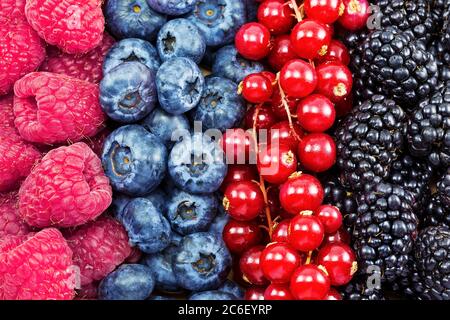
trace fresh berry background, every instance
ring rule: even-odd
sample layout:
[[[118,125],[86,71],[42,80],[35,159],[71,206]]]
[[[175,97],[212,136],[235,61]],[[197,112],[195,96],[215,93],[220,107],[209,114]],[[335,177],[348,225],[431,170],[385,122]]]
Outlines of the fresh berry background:
[[[89,299],[114,300],[385,300],[393,299],[450,300],[450,0],[64,0],[8,0],[0,2],[0,300]]]

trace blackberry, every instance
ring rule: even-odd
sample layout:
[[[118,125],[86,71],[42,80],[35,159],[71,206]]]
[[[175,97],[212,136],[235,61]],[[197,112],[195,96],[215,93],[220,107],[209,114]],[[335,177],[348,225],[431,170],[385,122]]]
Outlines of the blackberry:
[[[433,41],[429,48],[430,53],[436,58],[436,62],[438,67],[439,81],[444,82],[450,80],[450,51],[445,48],[441,38],[433,40]]]
[[[437,184],[437,187],[440,199],[442,202],[446,207],[450,207],[450,168],[448,168],[446,172],[440,179]]]
[[[355,276],[350,283],[340,289],[340,292],[342,296],[343,300],[385,300],[384,294],[381,288],[375,286],[371,288],[370,281],[368,285],[367,277],[361,276]]]
[[[362,190],[368,185],[380,182],[388,177],[392,163],[399,155],[403,144],[403,137],[406,126],[406,117],[404,111],[394,101],[379,95],[374,95],[372,99],[366,101],[353,109],[351,113],[345,118],[336,130],[337,160],[337,164],[341,171],[340,179],[344,186],[354,191]]]
[[[408,125],[408,143],[410,152],[414,156],[426,159],[435,167],[448,167],[450,164],[450,82],[447,83],[435,93],[432,97],[421,102],[419,106],[412,111]]]
[[[360,62],[353,68],[355,80],[355,94],[358,99],[368,98],[373,93],[381,93],[391,98],[404,107],[409,109],[417,105],[417,101],[427,98],[433,91],[437,85],[438,79],[438,74],[436,60],[424,47],[422,43],[413,40],[409,34],[401,31],[397,28],[392,27],[388,27],[382,30],[376,30],[369,35],[362,45],[361,54],[361,58],[355,58],[355,63]]]
[[[414,240],[417,235],[418,220],[412,209],[413,196],[410,192],[401,187],[386,183],[381,183],[373,186],[371,190],[360,194],[357,199],[358,205],[357,212],[358,216],[353,231],[353,246],[358,259],[359,269],[359,273],[368,275],[372,274],[375,268],[379,268],[384,283],[393,282],[404,273],[407,266],[408,256],[413,247]]]
[[[443,225],[450,227],[450,209],[448,206],[444,206],[438,193],[435,193],[432,197],[425,210],[423,214],[420,218],[422,226],[425,227]]]

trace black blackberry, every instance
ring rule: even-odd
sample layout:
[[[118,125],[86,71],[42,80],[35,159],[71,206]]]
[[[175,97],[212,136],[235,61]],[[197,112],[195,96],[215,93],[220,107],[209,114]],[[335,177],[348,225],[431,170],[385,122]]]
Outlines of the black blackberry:
[[[435,193],[432,197],[425,209],[425,210],[420,218],[422,227],[436,226],[441,225],[445,225],[450,228],[450,209],[448,206],[444,206],[438,193]]]
[[[438,193],[441,201],[446,207],[450,207],[450,168],[448,168],[446,172],[439,180],[437,184]]]
[[[445,48],[441,38],[437,38],[439,39],[434,39],[429,48],[430,53],[435,57],[438,68],[439,81],[445,82],[450,80],[450,51]]]
[[[430,98],[422,101],[418,107],[412,111],[408,125],[408,141],[409,149],[412,155],[426,159],[435,167],[448,167],[450,164],[450,81],[439,90]]]
[[[386,183],[373,185],[371,190],[360,194],[357,199],[358,205],[357,211],[358,215],[353,231],[353,244],[358,260],[360,274],[371,275],[377,267],[383,282],[393,282],[404,273],[407,266],[408,256],[413,247],[414,240],[417,235],[418,220],[412,209],[413,195],[401,187]]]
[[[360,276],[356,276],[350,283],[345,286],[340,288],[340,292],[342,296],[343,300],[385,300],[383,292],[379,286],[373,285],[371,281],[368,281],[368,277]]]
[[[411,36],[394,27],[389,27],[382,30],[373,31],[362,44],[361,57],[354,60],[358,64],[353,67],[355,82],[354,80],[355,96],[359,99],[368,98],[373,93],[380,93],[385,95],[394,100],[404,107],[410,109],[417,105],[417,102],[427,97],[433,92],[437,85],[438,81],[437,65],[434,57],[424,48],[423,44],[412,40]]]
[[[406,126],[406,117],[404,111],[393,101],[379,95],[374,95],[371,100],[368,100],[353,109],[353,111],[342,122],[336,131],[337,159],[337,164],[341,172],[340,179],[344,186],[352,190],[362,190],[368,185],[380,182],[388,177],[392,163],[398,157],[403,145],[403,137]]]

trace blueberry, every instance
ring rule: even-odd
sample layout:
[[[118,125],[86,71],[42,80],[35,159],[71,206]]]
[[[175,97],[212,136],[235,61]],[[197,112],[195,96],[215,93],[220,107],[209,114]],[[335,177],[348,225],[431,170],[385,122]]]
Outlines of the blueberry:
[[[161,251],[168,247],[171,241],[171,231],[170,224],[164,216],[156,208],[152,203],[152,202],[144,198],[136,198],[129,202],[124,209],[121,221],[127,232],[131,243],[139,247],[140,250],[146,253],[156,253]]]
[[[221,238],[211,233],[204,232],[200,233],[195,233],[184,237],[172,261],[172,265],[175,275],[180,286],[186,289],[194,291],[201,291],[215,289],[221,285],[227,277],[231,267],[232,260],[230,254]]]
[[[119,128],[112,132],[105,141],[102,156],[102,164],[114,190],[132,196],[146,195],[156,189],[163,179],[166,172],[166,165],[168,156],[166,148],[156,136],[146,130],[142,126],[136,125],[128,125]]]
[[[176,246],[168,246],[164,251],[150,255],[148,255],[144,258],[142,262],[150,268],[154,277],[155,281],[155,285],[156,289],[166,292],[176,292],[180,290],[180,289],[172,268],[172,261],[173,257],[176,252]]]
[[[99,299],[104,300],[145,300],[150,296],[154,288],[154,279],[150,268],[139,264],[124,264],[104,278],[99,285],[98,292]]]
[[[179,246],[182,240],[183,240],[183,236],[179,234],[176,232],[172,231],[172,233],[171,244],[175,246]]]
[[[231,293],[217,290],[210,290],[212,291],[207,291],[199,292],[192,294],[189,298],[189,300],[237,300],[237,298],[232,294]]]
[[[216,234],[220,236],[222,236],[223,230],[225,226],[228,222],[230,219],[230,217],[221,204],[221,199],[223,199],[223,195],[219,200],[219,202],[218,211],[216,216],[212,222],[208,231]]]
[[[170,175],[174,183],[181,189],[190,193],[211,193],[218,190],[226,175],[227,171],[227,166],[225,162],[223,151],[220,146],[209,138],[200,134],[195,134],[191,137],[186,137],[172,148],[169,158],[168,167]]]
[[[154,109],[156,101],[156,91],[154,75],[146,66],[138,62],[127,62],[118,66],[105,75],[101,81],[99,86],[101,107],[108,116],[115,121],[125,123],[134,123],[144,118]]]
[[[164,142],[168,146],[173,145],[179,133],[183,133],[184,132],[188,134],[190,129],[190,125],[188,119],[185,115],[174,115],[167,112],[160,108],[156,108],[150,115],[143,120],[142,124],[146,129],[154,134]]]
[[[157,39],[157,48],[160,58],[164,61],[174,57],[184,57],[189,58],[196,63],[200,63],[205,53],[206,47],[205,41],[198,28],[193,23],[186,19],[179,18],[177,19],[171,20],[164,25],[159,32]]]
[[[196,108],[192,110],[190,114],[193,121],[201,121],[204,130],[211,129],[217,129],[223,132],[228,129],[238,126],[242,120],[246,112],[244,101],[238,93],[237,94],[238,88],[237,84],[230,80],[225,78],[215,77],[208,77],[205,82],[205,86],[202,97]]]
[[[103,74],[107,74],[111,70],[121,64],[127,62],[139,62],[147,66],[155,75],[161,64],[157,51],[152,44],[144,40],[133,38],[125,39],[118,42],[111,47],[106,56],[103,63]]]
[[[234,42],[234,38],[237,31],[246,21],[246,10],[245,5],[242,0],[204,0],[196,2],[196,7],[190,13],[186,15],[186,18],[192,21],[199,28],[205,39],[208,46],[220,46]]]
[[[228,279],[217,289],[217,290],[231,294],[237,298],[243,301],[245,292],[244,291],[239,285],[232,281]]]
[[[185,14],[191,11],[194,7],[197,0],[147,0],[150,7],[155,10],[162,13],[173,16],[177,16]]]
[[[218,76],[228,78],[236,83],[240,83],[244,78],[250,74],[258,73],[264,70],[264,66],[260,62],[252,61],[247,60],[240,56],[237,51],[234,45],[230,45],[222,48],[217,51],[215,55],[215,59],[212,66],[212,71],[214,76]]]
[[[193,195],[179,190],[174,190],[168,202],[167,211],[167,217],[171,225],[173,230],[183,235],[189,234],[202,231],[206,231],[217,213],[218,203],[217,199],[214,194]]]
[[[134,199],[134,198],[123,194],[115,193],[113,199],[111,207],[112,214],[118,219],[121,220],[123,212],[123,210],[128,203]],[[164,214],[166,211],[166,199],[167,195],[165,193],[162,189],[158,188],[149,194],[141,197],[151,201],[158,211]]]
[[[166,296],[157,295],[153,295],[149,297],[149,300],[161,300],[159,301],[168,300],[175,300],[174,298]]]
[[[212,65],[214,61],[216,49],[209,47],[207,47],[203,58],[201,62],[201,65],[204,66],[210,70],[212,69]]]
[[[109,28],[110,32],[116,37],[120,39],[127,38],[138,38],[146,40],[153,41],[156,37],[158,30],[164,25],[167,20],[166,16],[151,9],[145,0],[108,0],[105,6],[104,12],[105,16],[106,24]]]
[[[246,14],[247,20],[247,22],[256,21],[257,21],[257,13],[259,5],[260,4],[256,1],[254,0],[244,0],[244,1],[246,5],[246,9],[247,15]]]
[[[200,100],[204,86],[204,78],[198,66],[191,60],[187,58],[173,58],[163,63],[157,73],[156,78],[156,83],[160,105],[166,111],[172,114],[179,115],[184,113],[194,108]]]

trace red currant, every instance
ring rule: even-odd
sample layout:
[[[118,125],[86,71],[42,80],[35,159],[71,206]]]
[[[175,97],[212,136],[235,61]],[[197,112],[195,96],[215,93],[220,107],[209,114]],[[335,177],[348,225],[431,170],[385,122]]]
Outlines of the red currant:
[[[342,100],[336,103],[335,106],[337,116],[340,117],[347,115],[353,108],[353,96],[354,95],[350,94]]]
[[[272,126],[269,133],[270,137],[269,139],[270,143],[277,143],[282,144],[288,146],[292,150],[296,150],[300,141],[299,138],[303,138],[304,134],[302,130],[298,124],[294,123],[293,122],[292,129],[288,121],[282,121]]]
[[[340,211],[337,207],[330,205],[322,205],[314,211],[314,215],[318,217],[322,223],[327,234],[333,234],[338,231],[342,224],[342,219],[343,221],[342,215]]]
[[[321,65],[316,68],[318,82],[316,92],[324,95],[332,101],[336,103],[341,101],[351,93],[353,83],[351,71],[346,66],[339,62],[331,61]]]
[[[262,234],[260,228],[256,224],[248,222],[242,222],[234,220],[230,220],[225,226],[223,232],[223,238],[230,252],[234,253],[239,254],[260,243],[262,238]]]
[[[276,76],[273,72],[267,71],[263,71],[258,74],[260,74],[264,76],[269,79],[273,87],[277,82]]]
[[[225,192],[227,186],[230,184],[235,182],[248,181],[256,180],[257,178],[256,173],[254,169],[254,166],[244,165],[239,165],[235,164],[237,165],[229,165],[227,174],[221,186],[221,191]]]
[[[225,153],[228,164],[245,164],[250,156],[250,150],[254,148],[252,133],[239,128],[229,129],[224,133],[220,142],[221,146]]]
[[[317,64],[321,64],[330,61],[336,61],[340,62],[345,65],[348,65],[350,62],[350,56],[349,52],[347,48],[343,43],[338,40],[337,40],[332,39],[330,43],[327,53],[323,56],[317,58],[316,61]]]
[[[290,219],[285,219],[275,225],[272,235],[272,241],[275,242],[288,243],[289,241],[288,236],[288,232],[290,224]]]
[[[316,132],[325,132],[333,126],[336,116],[336,112],[333,103],[326,97],[322,95],[317,94],[313,94],[301,100],[297,108],[297,118],[298,122],[303,129],[309,132],[315,133]]]
[[[297,159],[295,155],[288,146],[280,144],[270,144],[267,148],[263,148],[259,155],[257,165],[258,170],[260,174],[267,182],[275,184],[280,184],[286,181],[290,175],[296,171],[297,167]]]
[[[297,215],[291,219],[289,231],[289,243],[296,249],[303,252],[308,252],[317,249],[321,244],[324,238],[324,228],[321,222],[317,217],[311,215],[303,214]]]
[[[248,250],[243,253],[240,259],[239,265],[244,277],[248,283],[255,285],[266,285],[268,282],[263,273],[260,262],[260,257],[265,246],[256,246]]]
[[[299,173],[295,173],[281,186],[279,198],[280,198],[280,203],[285,210],[291,214],[296,215],[303,211],[309,210],[314,211],[321,205],[324,197],[324,190],[319,180],[311,175]]]
[[[342,15],[337,21],[346,29],[351,31],[355,31],[361,29],[365,27],[370,14],[370,3],[366,0],[343,0],[343,2],[345,9]]]
[[[233,218],[240,221],[248,221],[256,218],[263,209],[265,205],[264,201],[264,197],[259,185],[257,183],[250,181],[243,181],[230,184],[226,189],[224,196],[223,203],[225,209],[229,214]]]
[[[290,286],[290,290],[295,299],[300,300],[322,300],[330,290],[330,280],[327,274],[319,267],[315,265],[309,264],[298,267],[292,276]]]
[[[311,19],[306,19],[299,22],[292,31],[291,36],[291,40],[294,50],[299,57],[306,59],[315,59],[326,54],[331,40],[330,30],[322,23]]]
[[[292,45],[290,35],[280,35],[273,40],[273,44],[270,52],[267,58],[269,65],[276,71],[281,70],[284,65],[288,62],[299,57],[296,54]]]
[[[273,91],[272,83],[269,78],[259,73],[255,73],[257,74],[252,74],[247,76],[242,82],[240,89],[245,100],[251,103],[257,104],[269,101],[272,95]]]
[[[317,77],[315,69],[309,64],[302,60],[298,59],[294,59],[285,64],[280,73],[280,84],[285,93],[289,96],[296,98],[301,98],[305,97],[309,95],[316,89],[317,83]]]
[[[266,289],[264,295],[264,300],[294,300],[294,299],[291,293],[290,294],[289,286],[284,284],[270,284]]]
[[[341,242],[346,244],[350,244],[350,236],[348,232],[345,229],[341,228],[339,230],[332,234],[326,234],[323,242],[322,245],[325,245],[330,243]]]
[[[336,163],[336,146],[332,137],[324,133],[313,133],[303,138],[298,147],[298,153],[299,161],[305,169],[314,172],[323,172],[331,168]]]
[[[355,255],[350,247],[343,243],[333,243],[327,245],[320,249],[316,261],[326,269],[330,279],[331,285],[340,286],[344,285],[350,282],[354,274],[357,270],[357,264]]]
[[[271,37],[270,32],[263,24],[254,22],[249,22],[251,23],[244,24],[238,31],[235,37],[235,45],[238,52],[245,58],[252,60],[260,60],[267,56],[270,51],[270,39]]]
[[[251,128],[255,125],[256,130],[264,129],[268,129],[272,126],[277,122],[276,117],[273,113],[269,107],[265,106],[260,107],[254,106],[247,111],[245,120],[245,124],[247,128]]]
[[[271,101],[271,109],[278,119],[283,120],[288,120],[288,115],[280,93],[280,90],[277,88],[275,88]],[[296,113],[297,105],[297,100],[286,95],[285,100],[288,106],[289,111],[291,115]]]
[[[288,283],[293,272],[301,264],[301,257],[296,250],[286,243],[271,243],[263,251],[260,258],[260,264],[265,277],[273,283]]]
[[[330,288],[329,292],[327,294],[324,299],[325,300],[335,301],[338,300],[342,300],[342,296],[341,295],[336,289],[332,288]]]
[[[282,34],[288,32],[291,28],[294,23],[293,13],[289,6],[285,5],[284,0],[266,0],[259,6],[257,14],[258,21],[267,27],[273,35]]]
[[[342,0],[304,0],[304,9],[306,14],[308,18],[314,19],[326,24],[330,24],[336,21],[342,13],[344,9],[342,4]]]
[[[265,300],[265,288],[257,287],[251,287],[247,289],[245,293],[244,300]]]

